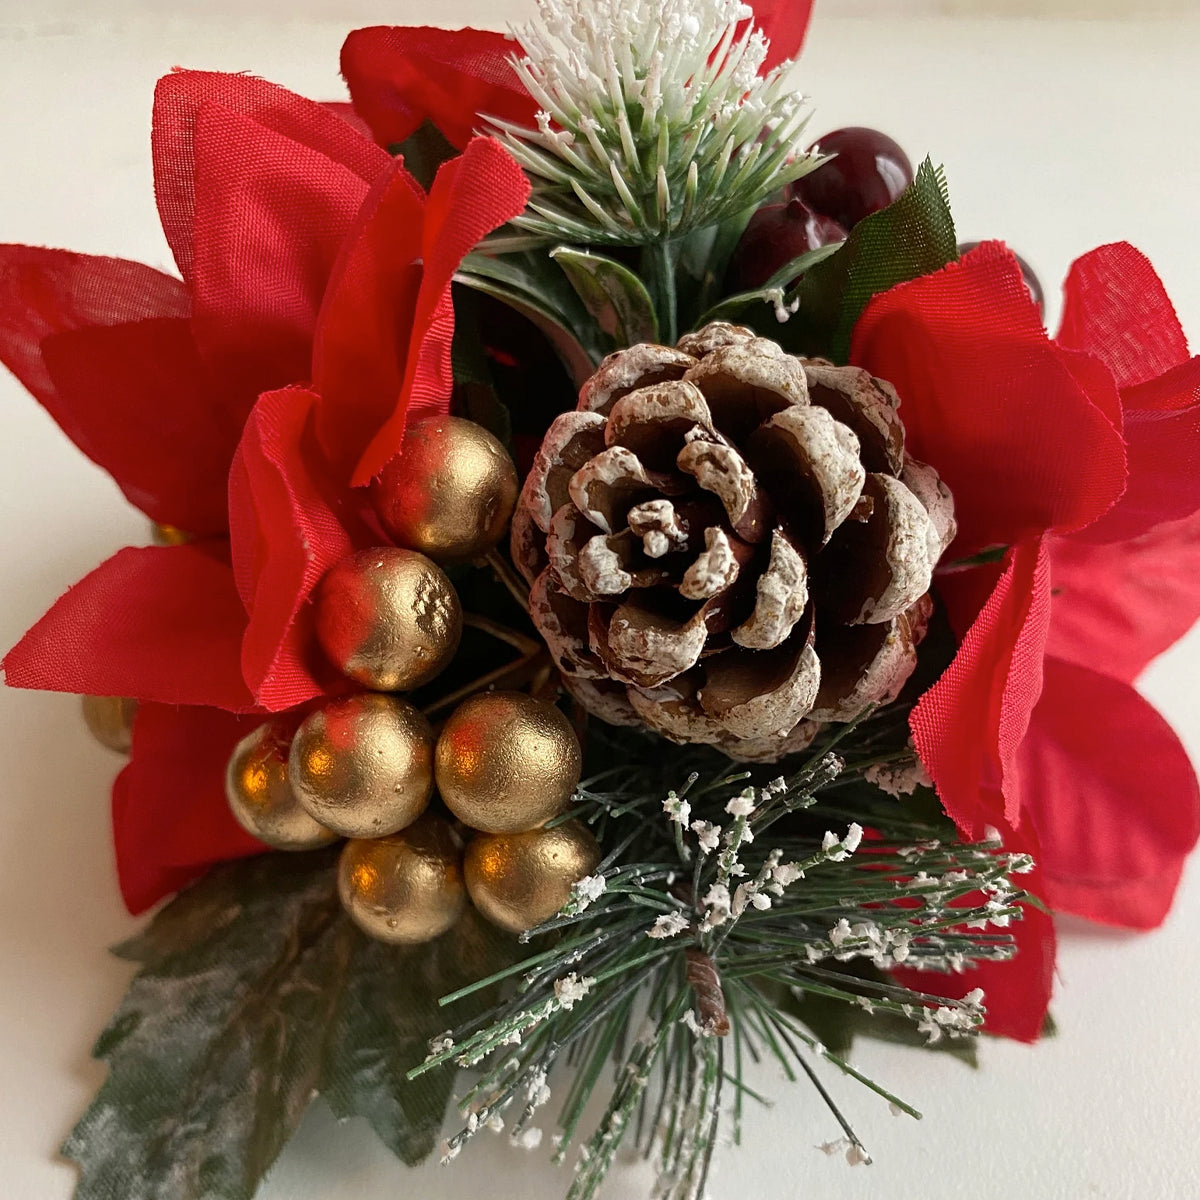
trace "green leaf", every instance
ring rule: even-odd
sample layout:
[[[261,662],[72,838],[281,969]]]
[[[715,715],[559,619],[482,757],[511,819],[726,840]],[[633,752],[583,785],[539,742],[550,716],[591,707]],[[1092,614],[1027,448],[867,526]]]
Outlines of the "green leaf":
[[[561,245],[549,254],[556,261],[602,332],[612,340],[616,347],[625,347],[641,342],[658,340],[658,324],[651,298],[645,286],[633,272],[614,259]]]
[[[730,259],[755,211],[752,207],[719,223],[694,230],[679,242],[677,281],[681,329],[695,329],[702,325],[699,315],[709,309],[715,302],[725,277]]]
[[[769,332],[772,322],[779,324],[776,314],[779,306],[788,304],[791,298],[787,294],[788,288],[807,271],[839,252],[841,244],[833,244],[816,248],[794,259],[774,274],[758,289],[725,297],[696,321],[697,328],[716,320],[745,322],[756,328],[766,327]],[[769,312],[763,313],[762,305],[767,306]]]
[[[144,964],[93,1051],[109,1064],[109,1076],[62,1149],[82,1167],[75,1200],[249,1200],[316,1093],[326,1093],[339,1116],[364,1115],[387,1144],[407,1162],[417,1162],[433,1148],[453,1083],[452,1071],[434,1072],[410,1083],[404,1073],[424,1057],[428,1041],[450,1023],[436,998],[495,970],[512,952],[512,942],[466,923],[429,946],[395,949],[371,942],[346,918],[337,899],[333,852],[301,855],[270,854],[219,868],[162,909],[145,932],[121,947],[119,952]]]
[[[805,273],[795,293],[800,311],[770,335],[792,353],[826,356],[839,363],[846,363],[853,328],[872,297],[898,284],[933,272],[958,259],[957,243],[943,172],[927,159],[919,169],[913,184],[890,206],[859,222],[837,252]]]
[[[328,1039],[321,1090],[337,1117],[364,1116],[380,1138],[401,1160],[413,1166],[425,1158],[433,1146],[453,1091],[454,1071],[444,1066],[410,1082],[405,1074],[427,1056],[430,1041],[464,1016],[458,1005],[439,1009],[438,999],[463,985],[496,972],[513,961],[515,942],[484,923],[471,908],[454,931],[428,946],[398,949],[362,937]],[[496,1001],[495,989],[467,1002],[480,1011]]]
[[[454,382],[454,412],[471,420],[493,433],[505,445],[511,447],[512,425],[511,414],[497,393],[489,364],[481,329],[479,293],[457,284],[452,287],[454,314],[454,330],[452,342],[452,370]]]
[[[562,272],[544,253],[532,252],[492,257],[481,253],[467,254],[454,278],[458,282],[506,303],[533,322],[549,340],[577,386],[590,376],[596,365],[611,348],[600,336],[600,331]]]

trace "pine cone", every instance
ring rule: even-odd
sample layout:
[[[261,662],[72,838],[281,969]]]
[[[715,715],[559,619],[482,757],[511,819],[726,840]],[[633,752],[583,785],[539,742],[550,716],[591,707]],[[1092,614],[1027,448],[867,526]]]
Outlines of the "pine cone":
[[[566,686],[589,711],[612,724],[646,724],[673,740],[714,744],[737,758],[770,761],[806,746],[824,722],[849,722],[869,706],[894,699],[911,673],[932,605],[927,593],[933,568],[955,533],[952,500],[933,469],[906,456],[895,390],[860,369],[793,357],[748,329],[716,322],[671,347],[643,344],[610,355],[581,389],[578,408],[554,420],[525,483],[513,522],[512,557],[531,585],[530,613],[561,668]]]

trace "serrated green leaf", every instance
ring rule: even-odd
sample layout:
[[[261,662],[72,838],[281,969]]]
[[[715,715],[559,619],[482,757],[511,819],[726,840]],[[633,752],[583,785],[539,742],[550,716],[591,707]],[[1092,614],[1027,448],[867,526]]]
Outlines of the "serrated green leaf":
[[[471,922],[427,946],[397,950],[368,941],[345,916],[337,899],[333,852],[306,855],[272,854],[221,867],[166,906],[144,933],[121,948],[144,965],[94,1049],[110,1066],[108,1078],[62,1149],[83,1168],[75,1200],[249,1200],[316,1094],[326,1092],[339,1115],[364,1115],[404,1161],[417,1162],[432,1149],[453,1084],[451,1071],[408,1082],[404,1074],[425,1055],[428,1040],[450,1023],[437,998],[496,969],[497,958],[511,952],[511,939],[483,937]]]
[[[858,223],[836,253],[806,272],[795,292],[800,311],[770,335],[792,353],[826,356],[839,363],[846,362],[853,328],[871,298],[898,284],[933,272],[958,259],[957,243],[943,171],[926,158],[913,183],[893,204]]]
[[[414,1166],[432,1151],[453,1091],[455,1072],[446,1066],[410,1082],[405,1074],[427,1055],[430,1041],[461,1017],[459,1010],[438,1007],[439,998],[476,979],[484,978],[513,961],[516,942],[485,923],[470,909],[455,930],[430,945],[408,949],[389,947],[362,937],[328,1041],[321,1091],[338,1117],[364,1116],[384,1143],[403,1161]],[[495,1001],[494,991],[470,1000],[480,1010]]]
[[[635,274],[622,264],[611,258],[561,245],[549,254],[559,266],[601,331],[619,348],[642,342],[653,342],[658,340],[658,323],[652,300],[645,286]]]
[[[328,855],[321,855],[319,867],[289,862],[273,873],[264,859],[222,868],[169,906],[144,944],[146,962],[94,1050],[111,1066],[108,1078],[63,1148],[83,1169],[76,1200],[194,1200],[199,1197],[247,1200],[299,1121],[319,1080],[321,1035],[338,997],[337,976],[348,951],[347,924],[340,916]],[[169,943],[170,929],[196,931],[197,923],[180,919],[180,907],[225,917],[214,936],[182,939],[177,949]]]

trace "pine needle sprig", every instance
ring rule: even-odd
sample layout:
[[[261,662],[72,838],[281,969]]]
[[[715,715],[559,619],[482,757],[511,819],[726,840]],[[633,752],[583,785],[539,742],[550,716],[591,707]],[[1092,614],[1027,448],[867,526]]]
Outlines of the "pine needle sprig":
[[[579,1145],[569,1200],[591,1200],[627,1136],[647,1155],[657,1154],[661,1200],[693,1200],[702,1195],[723,1111],[730,1106],[737,1138],[746,1096],[760,1100],[743,1079],[749,1062],[774,1057],[789,1078],[807,1078],[828,1105],[852,1162],[871,1158],[818,1077],[821,1062],[851,1076],[901,1111],[918,1118],[917,1111],[824,1046],[789,1006],[807,995],[843,1004],[859,1012],[906,1020],[931,1041],[972,1035],[983,1024],[983,993],[952,999],[900,985],[881,973],[897,965],[943,973],[1013,956],[1014,943],[1005,926],[1021,917],[1025,894],[1011,879],[1032,864],[994,844],[961,845],[946,822],[910,814],[898,801],[855,779],[877,798],[872,804],[845,803],[849,760],[902,771],[912,751],[895,740],[890,713],[884,711],[818,746],[803,764],[778,779],[730,766],[704,748],[663,748],[648,739],[644,758],[627,736],[621,742],[629,763],[584,781],[570,816],[588,821],[614,849],[554,917],[522,937],[535,951],[521,962],[442,999],[447,1009],[481,988],[507,983],[507,996],[490,1011],[439,1038],[412,1077],[447,1062],[478,1072],[461,1102],[465,1125],[443,1145],[443,1160],[452,1159],[479,1130],[506,1131],[515,1144],[531,1148],[542,1141],[539,1113],[550,1100],[554,1067],[570,1061],[573,1074],[558,1115],[556,1160],[563,1161],[575,1143],[587,1105],[606,1079],[609,1099],[594,1131]],[[871,835],[853,818],[841,836],[826,828],[845,811],[870,822]],[[854,962],[868,963],[878,977],[848,971]],[[673,773],[683,786],[664,786]]]
[[[738,0],[538,0],[539,19],[514,30],[526,54],[511,61],[521,81],[541,106],[534,129],[491,117],[487,123],[528,174],[534,187],[526,212],[511,223],[534,243],[642,245],[671,240],[755,208],[769,195],[813,170],[822,160],[797,148],[808,118],[804,101],[787,83],[788,62],[762,74],[768,42],[749,20],[752,11]]]

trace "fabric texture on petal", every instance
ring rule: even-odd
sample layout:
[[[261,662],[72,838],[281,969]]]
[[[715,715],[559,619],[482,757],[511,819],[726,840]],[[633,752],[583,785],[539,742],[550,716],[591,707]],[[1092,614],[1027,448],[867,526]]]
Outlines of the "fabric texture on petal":
[[[1185,861],[1200,836],[1200,796],[1195,771],[1181,743],[1164,719],[1129,685],[1084,666],[1049,658],[1045,664],[1044,687],[1021,752],[1027,815],[1039,833],[1044,890],[1040,894],[1052,907],[1108,924],[1144,929],[1157,927],[1169,910]]]
[[[213,863],[265,851],[267,847],[244,831],[233,818],[225,799],[224,772],[234,745],[260,723],[261,717],[239,717],[217,709],[143,704],[135,721],[131,760],[118,776],[113,789],[113,819],[118,878],[126,907],[135,915],[196,879]]]
[[[1076,536],[1092,542],[1115,542],[1140,537],[1161,522],[1180,520],[1200,510],[1200,358],[1193,358],[1144,384],[1124,388],[1121,392],[1128,460],[1128,483],[1124,494],[1111,510]]]
[[[243,114],[206,102],[195,116],[193,145],[195,166],[192,287],[195,307],[193,321],[197,342],[206,359],[231,384],[251,397],[265,390],[307,380],[311,374],[312,339],[325,290],[338,254],[370,187],[353,169]],[[322,120],[337,121],[322,111]]]
[[[1064,309],[1057,341],[1063,346],[1084,351],[1105,363],[1120,388],[1144,383],[1182,364],[1189,357],[1187,340],[1163,284],[1147,258],[1126,242],[1101,246],[1074,262],[1064,285]]]
[[[462,149],[482,126],[482,113],[532,127],[537,106],[508,61],[522,50],[517,42],[498,32],[473,29],[448,30],[434,27],[398,27],[376,26],[354,30],[347,38],[341,51],[341,71],[348,84],[356,110],[372,129],[377,142],[386,148],[398,145],[429,120],[452,145]]]
[[[408,349],[422,277],[421,257],[425,204],[423,193],[397,162],[381,176],[357,216],[332,275],[319,318],[313,350],[313,380],[321,398],[315,414],[316,434],[326,455],[342,480],[347,481],[365,448],[394,410],[403,388]]]
[[[351,480],[356,487],[368,483],[398,451],[409,412],[416,416],[447,412],[453,386],[451,363],[453,312],[450,290],[451,280],[464,256],[487,234],[523,210],[530,193],[530,184],[513,157],[494,138],[473,138],[462,155],[440,167],[427,200],[422,241],[423,271],[415,308],[402,389],[393,412],[366,449]]]
[[[1048,551],[1037,539],[1012,549],[998,584],[963,639],[957,655],[935,685],[922,696],[910,716],[910,726],[916,751],[932,776],[945,811],[968,839],[982,839],[988,826],[1019,825],[1020,817],[1019,749],[1041,689],[1042,663],[1050,619],[1050,576]]]
[[[201,534],[223,532],[227,525],[224,481],[244,416],[226,403],[194,348],[189,324],[190,300],[182,282],[153,269],[123,260],[33,247],[0,245],[0,358],[41,403],[82,452],[112,475],[128,499],[153,519]]]
[[[316,642],[309,595],[328,569],[354,550],[377,540],[351,534],[359,529],[358,498],[331,486],[312,433],[310,417],[318,398],[311,390],[295,387],[264,394],[252,413],[230,475],[231,549],[237,586],[249,616],[241,657],[244,673],[258,703],[271,710],[286,709],[346,684],[322,658]]]
[[[855,326],[850,360],[896,385],[910,451],[934,466],[954,494],[959,533],[951,556],[966,556],[993,545],[1009,545],[1048,531],[1085,527],[1113,505],[1125,487],[1125,447],[1114,421],[1112,388],[1095,398],[1081,384],[1085,365],[1049,342],[1014,257],[999,243],[984,243],[957,263],[876,296]]]
[[[98,695],[123,696],[171,704],[210,705],[234,711],[250,710],[254,701],[241,675],[239,655],[245,617],[230,567],[198,545],[124,548],[64,594],[7,655],[3,665],[9,686]]]
[[[1154,658],[1169,648],[1200,619],[1200,517],[1199,513],[1183,521],[1160,524],[1139,539],[1096,546],[1077,538],[1054,539],[1051,544],[1051,582],[1055,594],[1047,655],[1095,669],[1128,683],[1136,679]]]
[[[161,77],[155,88],[152,143],[156,199],[164,231],[183,278],[190,281],[193,267],[193,228],[196,211],[196,121],[202,105],[213,104],[247,117],[299,147],[314,152],[328,163],[343,166],[367,184],[389,163],[387,153],[357,133],[348,123],[318,104],[269,82],[244,74],[182,70]],[[227,165],[236,166],[236,147],[227,149]]]

